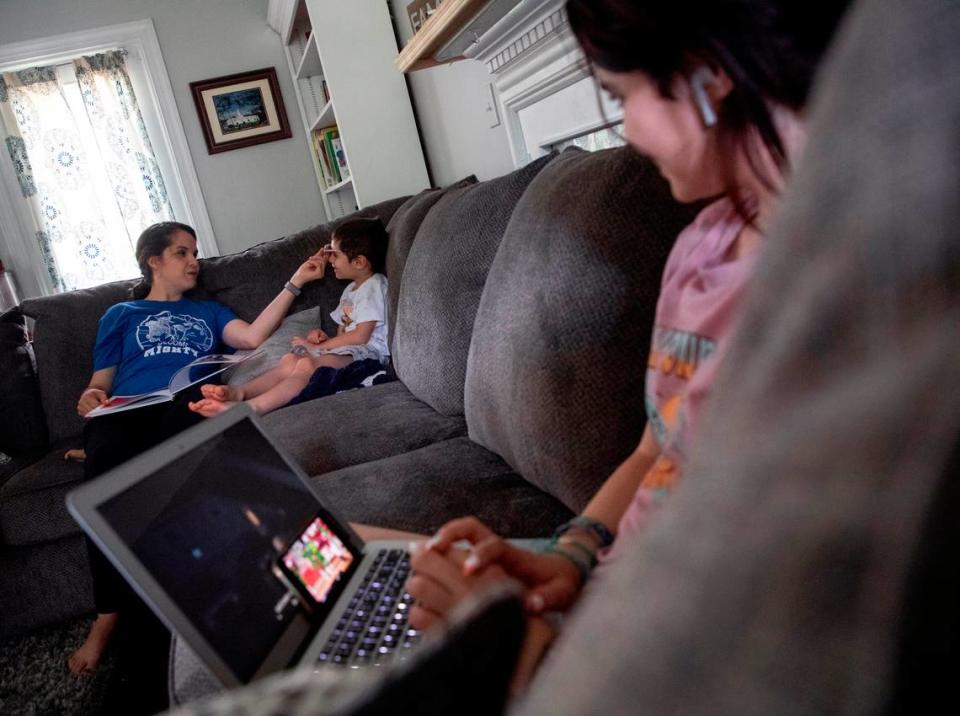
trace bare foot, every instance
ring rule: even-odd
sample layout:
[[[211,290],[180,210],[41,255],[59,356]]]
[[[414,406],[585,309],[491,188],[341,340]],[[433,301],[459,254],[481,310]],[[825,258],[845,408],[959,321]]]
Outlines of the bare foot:
[[[231,401],[236,402],[244,399],[242,390],[238,387],[232,387],[227,385],[209,384],[205,384],[200,387],[201,393],[204,398],[225,402]]]
[[[83,462],[86,457],[86,452],[82,449],[68,449],[64,454],[64,460],[68,461]]]
[[[77,676],[89,675],[95,671],[115,629],[118,618],[117,612],[107,614],[98,614],[84,642],[68,659],[68,667],[71,673]]]
[[[202,400],[188,403],[189,409],[205,417],[212,417],[225,411],[237,403],[232,401],[225,401],[209,398],[202,399]]]

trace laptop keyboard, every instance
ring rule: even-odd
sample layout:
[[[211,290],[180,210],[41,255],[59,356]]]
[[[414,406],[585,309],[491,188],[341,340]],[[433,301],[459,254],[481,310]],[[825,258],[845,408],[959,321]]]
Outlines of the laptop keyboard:
[[[380,549],[355,594],[348,603],[318,658],[318,663],[356,668],[366,665],[378,665],[393,658],[404,659],[407,651],[420,640],[420,633],[406,625],[412,597],[403,590],[409,573],[409,555],[401,549]]]

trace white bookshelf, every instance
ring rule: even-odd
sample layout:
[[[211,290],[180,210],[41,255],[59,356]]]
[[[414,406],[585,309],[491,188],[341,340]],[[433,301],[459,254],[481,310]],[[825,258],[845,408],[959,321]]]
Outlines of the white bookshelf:
[[[389,198],[414,193],[430,185],[405,79],[393,66],[398,53],[387,0],[269,0],[268,22],[280,35],[296,89],[299,108],[327,216],[332,219]],[[313,135],[336,124],[347,167],[340,177],[326,175],[313,145]]]

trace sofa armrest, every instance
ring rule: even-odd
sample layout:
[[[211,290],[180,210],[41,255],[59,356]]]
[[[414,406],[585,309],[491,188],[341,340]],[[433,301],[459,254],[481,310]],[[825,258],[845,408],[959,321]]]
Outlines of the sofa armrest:
[[[23,313],[17,307],[0,316],[0,451],[10,456],[19,457],[34,455],[48,446],[48,429],[42,405],[32,348],[29,342]]]

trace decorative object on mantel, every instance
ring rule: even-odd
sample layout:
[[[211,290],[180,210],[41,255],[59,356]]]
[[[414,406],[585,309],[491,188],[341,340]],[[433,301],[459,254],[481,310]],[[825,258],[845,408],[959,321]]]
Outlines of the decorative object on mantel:
[[[406,7],[412,30],[415,34],[420,31],[425,23],[435,12],[444,0],[413,0]]]
[[[190,86],[209,153],[212,154],[292,137],[275,69],[271,67],[206,80],[191,82]]]
[[[523,0],[443,0],[442,4],[429,18],[403,49],[395,63],[400,72],[411,72],[464,58],[463,50],[478,39],[492,27],[502,21],[521,4]]]

